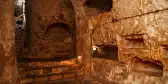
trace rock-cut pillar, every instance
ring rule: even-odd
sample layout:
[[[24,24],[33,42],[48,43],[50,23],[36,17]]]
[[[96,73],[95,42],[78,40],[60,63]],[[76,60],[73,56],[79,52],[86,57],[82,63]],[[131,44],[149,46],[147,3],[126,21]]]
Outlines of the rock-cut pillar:
[[[12,0],[0,0],[0,84],[18,84],[17,81],[18,77],[17,72],[18,74],[17,69],[16,63],[15,48],[15,36],[14,29],[15,31],[14,26],[14,1]]]

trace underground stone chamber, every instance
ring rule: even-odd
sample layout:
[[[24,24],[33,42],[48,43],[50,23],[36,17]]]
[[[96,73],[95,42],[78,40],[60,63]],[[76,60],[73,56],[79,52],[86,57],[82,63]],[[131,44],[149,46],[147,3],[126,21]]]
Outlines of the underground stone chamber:
[[[168,43],[168,33],[167,29],[168,25],[167,20],[168,22],[168,8],[166,4],[168,4],[165,0],[135,0],[131,1],[127,0],[28,0],[24,1],[20,0],[0,0],[0,57],[2,58],[0,62],[0,84],[167,84],[168,80],[167,72],[168,70]]]

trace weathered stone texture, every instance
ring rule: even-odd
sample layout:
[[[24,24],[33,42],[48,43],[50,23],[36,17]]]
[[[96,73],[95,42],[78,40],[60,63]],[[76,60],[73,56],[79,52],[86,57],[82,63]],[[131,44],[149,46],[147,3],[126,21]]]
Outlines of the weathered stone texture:
[[[131,0],[133,1],[126,0],[122,1],[124,0],[113,0],[113,4],[112,13],[113,18],[118,19],[120,19],[130,17],[139,15],[155,11],[160,10],[167,9],[168,7],[168,1],[166,0]]]
[[[129,64],[119,63],[116,61],[101,59],[97,58],[93,58],[95,59],[92,59],[92,64],[91,68],[92,66],[91,72],[92,70],[92,74],[91,78],[99,81],[100,84],[150,84],[148,83],[153,84],[167,84],[167,75],[163,74],[165,75],[162,77],[151,76],[147,75],[144,73],[140,72],[132,71],[132,66]],[[138,68],[143,68],[140,66],[135,66]],[[150,70],[155,71],[155,69],[147,69]],[[157,73],[153,74],[156,75],[156,74]]]
[[[53,0],[47,1],[49,0],[32,0],[32,22],[32,43],[32,58],[51,58],[59,56],[59,54],[53,53],[55,49],[52,48],[56,47],[54,48],[61,48],[56,50],[59,51],[65,51],[61,49],[64,48],[66,49],[68,47],[73,48],[69,50],[73,50],[74,48],[74,46],[73,46],[75,42],[74,43],[75,36],[74,38],[75,32],[74,33],[75,29],[75,17],[74,10],[72,4],[69,0],[56,0],[58,1]],[[69,52],[73,54],[68,54],[70,55],[74,55],[74,51],[71,51]],[[49,35],[50,34],[54,34],[53,36]],[[67,54],[65,53],[65,55],[69,55]],[[58,33],[56,34],[53,32]],[[63,31],[66,30],[68,31]],[[48,38],[47,35],[49,36]],[[71,33],[68,33],[69,32]]]
[[[85,66],[86,67],[85,70],[87,73],[90,71],[90,60],[89,62],[90,58],[91,52],[90,53],[91,49],[91,31],[88,27],[88,22],[87,22],[89,18],[89,16],[87,16],[85,9],[85,7],[83,5],[85,1],[86,0],[81,0],[77,1],[75,0],[71,0],[72,3],[74,7],[75,12],[76,26],[76,51],[77,49],[76,54],[78,56],[82,56],[83,62],[82,62]]]
[[[14,37],[14,15],[13,6],[14,8],[13,2],[14,4],[13,0],[1,0],[0,3],[0,59],[1,57],[0,62],[0,84],[18,84],[17,77],[17,69],[15,56]]]
[[[111,12],[100,13],[96,8],[90,8],[85,6],[84,4],[86,0],[32,0],[32,18],[32,54],[31,58],[51,58],[55,51],[57,47],[53,47],[55,44],[64,45],[64,41],[70,42],[68,38],[62,42],[57,40],[61,39],[62,41],[62,37],[53,37],[61,33],[68,34],[64,32],[53,32],[58,29],[52,29],[52,24],[58,24],[62,23],[68,25],[71,32],[76,32],[71,35],[76,35],[76,56],[82,56],[83,62],[81,63],[85,64],[85,72],[87,76],[89,73],[91,68],[91,75],[95,77],[101,82],[112,84],[114,83],[121,84],[150,84],[166,84],[167,80],[166,70],[168,69],[167,63],[168,47],[168,32],[167,28],[168,28],[167,18],[168,14],[168,4],[167,0],[131,0],[133,1],[125,0],[113,0],[113,7]],[[115,61],[102,59],[91,58],[91,52],[92,46],[97,45],[112,45],[116,43],[118,47],[119,61]],[[162,77],[152,76],[154,74],[163,75]],[[134,59],[137,59],[141,61],[135,61]],[[59,35],[65,37],[67,35]],[[140,69],[139,73],[136,71]],[[51,26],[51,30],[47,30],[50,28]],[[148,67],[147,69],[143,67]],[[48,35],[49,37],[44,36]],[[159,68],[154,67],[158,66]],[[73,40],[74,36],[71,40]],[[139,66],[138,68],[135,66]],[[146,71],[142,71],[145,69]]]
[[[128,42],[127,37],[130,35],[132,39],[134,37],[132,36],[141,35],[141,39],[145,40],[144,41],[144,45],[142,45],[145,49],[137,50],[139,49],[132,49],[136,51],[134,55],[138,55],[136,56],[152,59],[157,60],[161,60],[162,58],[162,52],[161,54],[162,49],[159,47],[162,47],[162,45],[168,45],[166,44],[167,40],[167,24],[167,19],[168,11],[166,10],[164,11],[162,11],[155,13],[148,14],[144,16],[140,16],[132,18],[126,19],[111,23],[107,23],[105,24],[97,21],[97,23],[96,25],[92,24],[95,29],[93,29],[93,42],[91,42],[95,45],[110,44],[111,44],[114,38],[116,40],[118,35],[118,42],[117,42],[120,49],[121,50],[126,49],[124,48],[128,49],[126,44],[127,40]],[[136,48],[136,46],[132,46],[132,48]],[[101,37],[102,38],[97,38],[97,36]],[[122,44],[121,41],[126,43],[124,43]],[[101,19],[97,18],[99,19],[97,20],[103,20]],[[93,21],[92,23],[95,21],[93,20],[91,21]],[[130,54],[133,53],[132,51]],[[99,25],[101,26],[96,26]],[[121,52],[123,52],[122,50]],[[138,53],[139,51],[139,55]]]
[[[133,67],[132,66],[135,61],[131,61],[135,58],[141,59],[147,61],[156,63],[156,65],[154,66],[160,65],[161,69],[159,69],[164,71],[160,72],[165,74],[167,69],[167,47],[168,43],[167,34],[168,33],[167,29],[168,23],[167,24],[168,19],[167,18],[168,14],[167,5],[167,1],[163,0],[136,0],[130,1],[114,0],[113,3],[113,7],[111,12],[100,14],[89,19],[88,23],[89,25],[89,29],[92,30],[92,45],[112,45],[115,41],[118,46],[119,52],[118,50],[119,58],[119,64],[114,62],[115,61],[109,60],[99,59],[93,58],[91,64],[92,62],[92,73],[96,78],[97,76],[100,81],[102,80],[109,81],[121,84],[137,83],[138,84],[147,84],[151,81],[151,84],[166,84],[166,82],[167,76],[158,77],[146,75],[139,73],[135,73],[132,71]],[[151,68],[146,65],[148,64],[139,63],[143,65],[143,67],[139,66],[139,67],[143,68],[144,66],[148,67],[152,71],[158,71]],[[125,66],[123,67],[120,66],[120,63],[125,63]],[[120,72],[118,74],[118,71],[122,71]],[[147,79],[142,79],[145,78]]]

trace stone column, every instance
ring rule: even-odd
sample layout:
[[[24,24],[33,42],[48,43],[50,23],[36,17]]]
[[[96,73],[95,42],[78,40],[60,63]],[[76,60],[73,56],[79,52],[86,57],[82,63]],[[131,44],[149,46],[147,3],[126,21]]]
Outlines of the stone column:
[[[74,7],[76,20],[76,50],[77,50],[76,52],[77,56],[82,56],[82,62],[85,66],[85,73],[87,76],[90,72],[91,66],[90,68],[91,64],[90,66],[91,60],[90,62],[92,49],[91,40],[91,31],[92,33],[91,29],[89,29],[88,25],[88,21],[89,17],[87,15],[85,11],[85,9],[83,5],[85,1],[86,0],[71,0],[72,3]]]
[[[15,44],[14,27],[14,4],[13,0],[0,0],[0,84],[18,84],[17,81],[18,78],[17,77],[18,72],[17,71],[16,61],[15,52],[15,46],[14,42]]]

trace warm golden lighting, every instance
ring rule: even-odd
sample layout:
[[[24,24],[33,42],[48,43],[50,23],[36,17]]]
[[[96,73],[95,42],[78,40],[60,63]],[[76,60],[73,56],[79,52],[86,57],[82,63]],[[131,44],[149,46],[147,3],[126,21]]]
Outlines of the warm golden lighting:
[[[92,48],[95,52],[96,51],[98,47],[96,46],[92,46]]]
[[[83,56],[78,56],[78,59],[81,59],[82,57]]]
[[[78,62],[81,63],[82,61],[82,56],[78,56]]]

